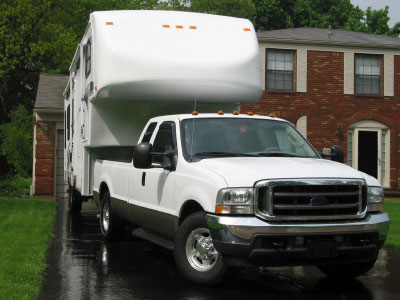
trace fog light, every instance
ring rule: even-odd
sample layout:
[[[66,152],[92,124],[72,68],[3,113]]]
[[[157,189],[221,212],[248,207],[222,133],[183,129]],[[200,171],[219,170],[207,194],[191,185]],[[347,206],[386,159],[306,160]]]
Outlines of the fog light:
[[[294,245],[295,243],[295,247],[303,247],[304,245],[304,237],[296,237],[295,240]]]

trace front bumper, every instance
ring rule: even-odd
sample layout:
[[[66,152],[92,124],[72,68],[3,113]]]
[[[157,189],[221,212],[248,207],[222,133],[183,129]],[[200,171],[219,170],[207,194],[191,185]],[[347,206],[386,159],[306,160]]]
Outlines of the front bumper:
[[[249,261],[261,265],[295,265],[318,264],[338,262],[370,261],[375,259],[386,238],[389,228],[389,216],[385,213],[368,214],[365,218],[357,220],[312,222],[267,222],[253,216],[247,217],[225,216],[207,214],[207,220],[215,248],[228,260],[232,259]]]

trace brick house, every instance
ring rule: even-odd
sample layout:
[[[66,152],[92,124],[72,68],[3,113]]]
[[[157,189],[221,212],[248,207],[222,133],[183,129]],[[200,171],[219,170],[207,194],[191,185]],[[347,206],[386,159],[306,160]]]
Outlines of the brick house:
[[[34,117],[33,152],[33,168],[31,194],[38,195],[46,195],[54,198],[65,197],[66,186],[64,184],[63,174],[64,164],[64,100],[63,93],[66,87],[69,77],[68,75],[45,74],[43,72],[40,77],[37,94],[34,106]]]
[[[257,33],[259,44],[264,87],[262,98],[257,103],[242,105],[242,112],[252,111],[265,115],[273,113],[277,116],[292,121],[314,146],[319,152],[334,145],[340,145],[345,153],[345,163],[377,178],[388,192],[400,191],[400,39],[376,35],[339,30],[308,28],[294,28],[261,32]]]

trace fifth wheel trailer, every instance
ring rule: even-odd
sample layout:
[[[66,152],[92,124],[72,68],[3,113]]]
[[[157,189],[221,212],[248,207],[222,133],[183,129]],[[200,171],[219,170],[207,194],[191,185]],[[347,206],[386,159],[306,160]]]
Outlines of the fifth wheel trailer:
[[[221,280],[229,265],[316,265],[329,276],[355,277],[366,272],[374,265],[389,228],[389,217],[383,210],[383,191],[377,179],[342,164],[343,153],[339,146],[332,146],[332,160],[324,160],[289,122],[279,118],[239,114],[240,103],[257,101],[262,92],[258,44],[252,23],[243,19],[194,13],[166,11],[108,11],[92,13],[87,29],[71,63],[70,80],[65,92],[66,142],[65,177],[69,185],[71,212],[80,212],[82,201],[92,198],[99,210],[101,232],[106,240],[117,239],[127,223],[134,227],[133,234],[173,250],[177,266],[186,278],[199,284],[214,284]]]

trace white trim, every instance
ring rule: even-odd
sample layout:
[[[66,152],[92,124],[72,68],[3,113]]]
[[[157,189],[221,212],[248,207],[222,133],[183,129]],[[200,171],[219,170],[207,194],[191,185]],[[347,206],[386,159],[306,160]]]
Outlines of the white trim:
[[[307,54],[308,54],[306,49],[298,49],[297,52],[297,68],[296,72],[297,76],[297,92],[307,93],[307,63],[308,59]]]
[[[392,54],[385,54],[384,57],[384,96],[393,97],[394,95],[394,55]]]

